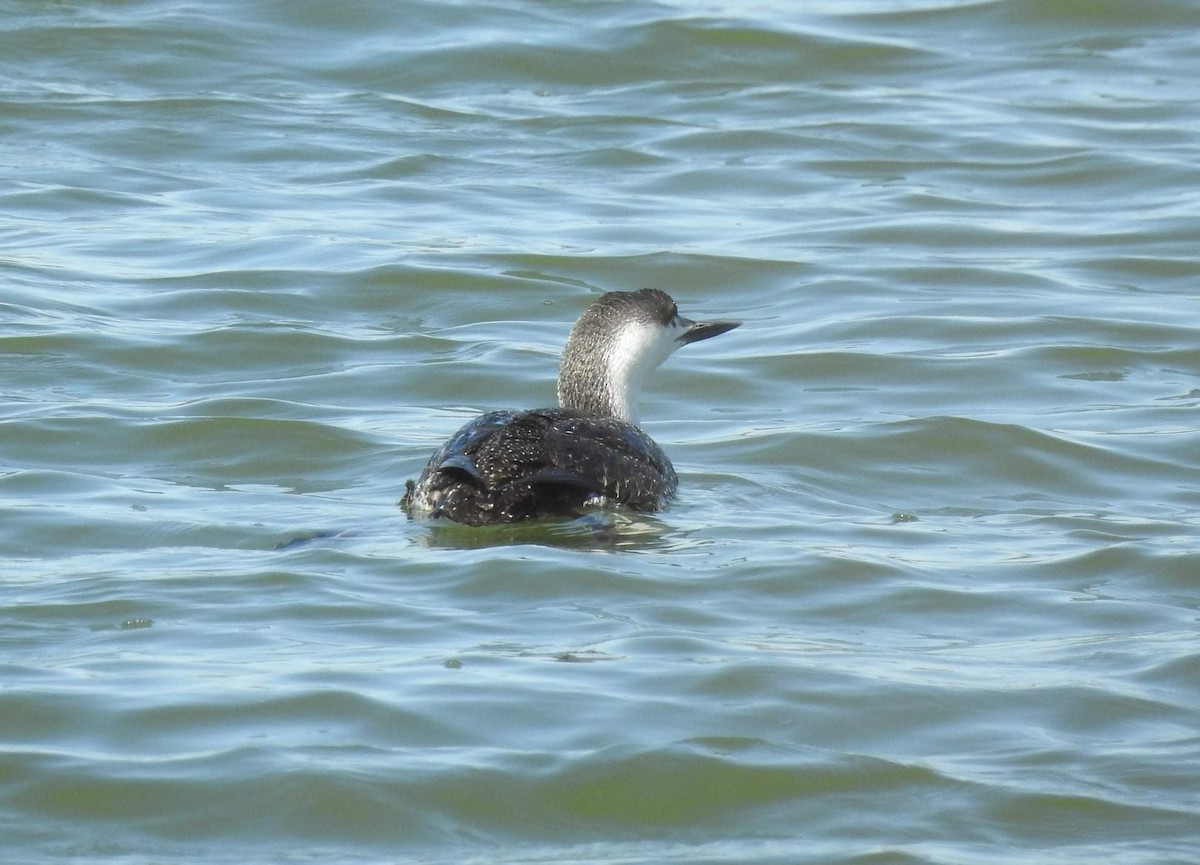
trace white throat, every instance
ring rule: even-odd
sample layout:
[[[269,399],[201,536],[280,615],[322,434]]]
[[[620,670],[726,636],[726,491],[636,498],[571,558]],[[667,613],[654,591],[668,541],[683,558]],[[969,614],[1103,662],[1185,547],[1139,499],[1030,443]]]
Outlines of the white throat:
[[[613,343],[608,360],[609,369],[607,379],[612,407],[615,415],[625,421],[636,425],[639,420],[639,407],[641,391],[648,374],[658,367],[678,346],[674,329],[657,325],[640,324],[625,328]]]

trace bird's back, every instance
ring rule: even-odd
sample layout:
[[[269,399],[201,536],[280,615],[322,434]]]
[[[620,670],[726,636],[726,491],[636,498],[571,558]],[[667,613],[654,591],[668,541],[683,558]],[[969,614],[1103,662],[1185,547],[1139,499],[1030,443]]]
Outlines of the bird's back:
[[[560,407],[525,411],[501,411],[485,414],[464,426],[432,456],[415,485],[410,481],[402,503],[411,515],[443,516],[468,525],[503,523],[539,516],[574,514],[590,503],[616,504],[640,511],[658,511],[674,493],[678,482],[672,464],[656,443],[636,426],[621,420]]]

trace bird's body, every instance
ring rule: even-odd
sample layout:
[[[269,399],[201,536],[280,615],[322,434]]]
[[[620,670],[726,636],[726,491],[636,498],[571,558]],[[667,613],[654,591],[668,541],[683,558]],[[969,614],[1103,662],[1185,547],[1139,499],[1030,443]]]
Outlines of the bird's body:
[[[640,511],[658,511],[675,492],[677,482],[673,466],[655,442],[637,427],[622,421],[560,408],[488,412],[463,427],[432,457],[421,478],[406,497],[407,507],[469,525],[510,522],[545,515],[576,513],[587,505],[618,504]]]
[[[558,385],[560,407],[520,411],[506,410],[486,413],[461,428],[429,460],[416,484],[409,480],[402,504],[411,516],[445,517],[470,526],[505,523],[542,516],[577,514],[584,506],[621,506],[644,512],[660,510],[677,491],[676,471],[659,446],[636,425],[636,402],[644,375],[679,346],[731,330],[738,322],[697,323],[680,317],[672,299],[661,291],[645,289],[635,292],[611,292],[598,299],[575,324],[563,355]]]

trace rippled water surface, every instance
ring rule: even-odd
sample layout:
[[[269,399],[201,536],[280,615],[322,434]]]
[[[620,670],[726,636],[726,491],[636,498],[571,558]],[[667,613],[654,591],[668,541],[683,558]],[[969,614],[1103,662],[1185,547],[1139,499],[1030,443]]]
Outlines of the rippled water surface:
[[[1200,847],[1200,125],[1200,3],[1162,0],[715,2],[40,2],[0,0],[0,828],[6,863],[422,862],[427,863],[1195,863]],[[642,421],[680,469],[681,495],[666,513],[483,531],[408,522],[395,502],[447,434],[481,410],[552,403],[557,357],[570,323],[599,292],[650,285],[672,291],[686,315],[743,318],[743,328],[679,352],[647,387]]]

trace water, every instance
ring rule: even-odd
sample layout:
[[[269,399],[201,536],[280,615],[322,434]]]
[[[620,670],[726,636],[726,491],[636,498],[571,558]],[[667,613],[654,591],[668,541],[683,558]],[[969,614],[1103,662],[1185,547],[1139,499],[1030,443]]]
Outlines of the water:
[[[475,3],[0,2],[0,503],[0,830],[7,862],[840,863],[1194,863],[1200,844],[1200,467],[1200,261],[1199,6],[1191,2],[845,2]],[[670,289],[687,315],[744,318],[742,329],[679,352],[647,387],[641,415],[681,472],[680,499],[658,516],[488,532],[408,523],[395,502],[438,442],[477,411],[552,402],[557,356],[571,321],[600,291],[649,285]]]

